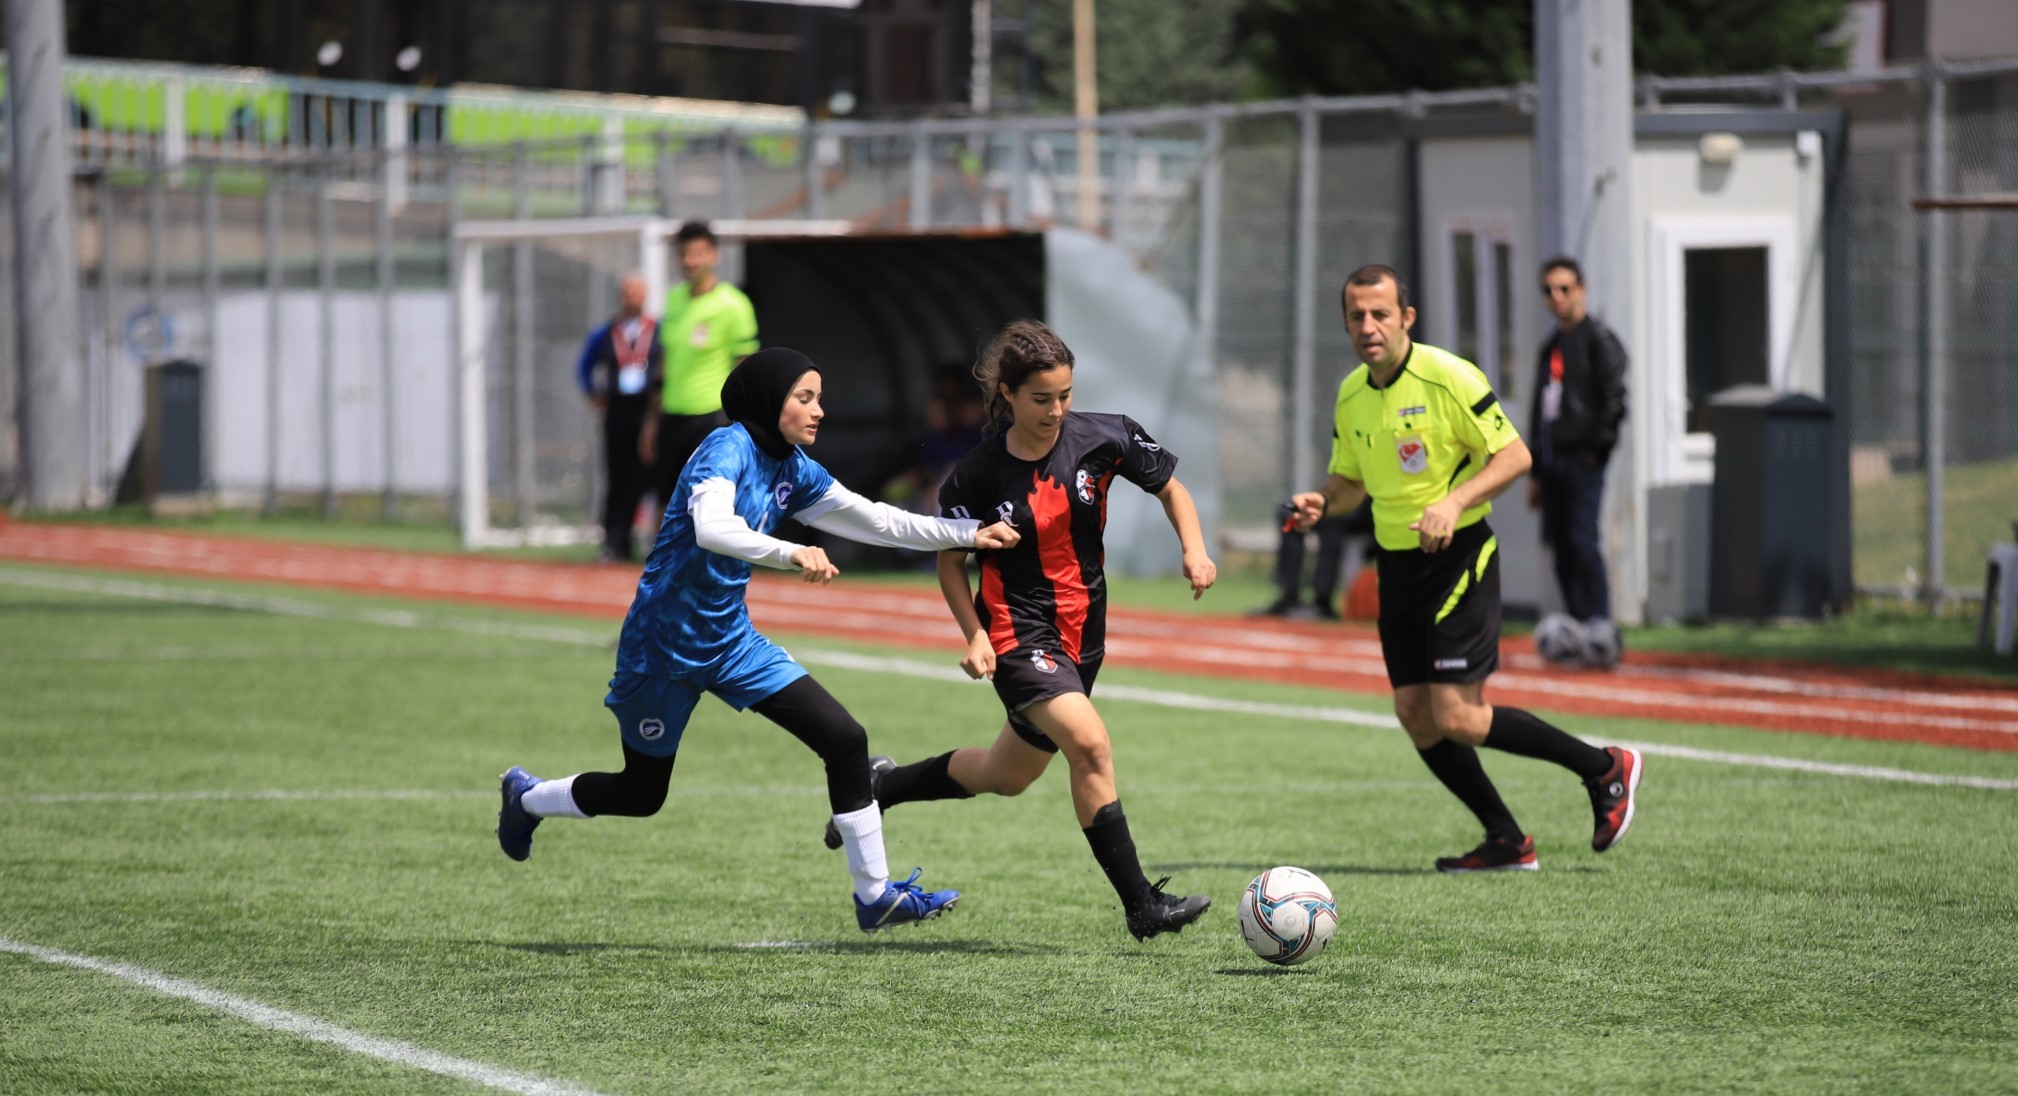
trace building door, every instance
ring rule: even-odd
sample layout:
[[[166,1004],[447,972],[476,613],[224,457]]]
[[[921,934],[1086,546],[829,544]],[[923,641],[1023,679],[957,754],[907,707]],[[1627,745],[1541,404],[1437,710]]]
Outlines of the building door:
[[[1792,216],[1656,217],[1651,220],[1649,325],[1650,479],[1653,485],[1708,483],[1713,477],[1715,448],[1709,420],[1708,399],[1723,389],[1746,383],[1789,388],[1797,284],[1794,259],[1796,228]]]

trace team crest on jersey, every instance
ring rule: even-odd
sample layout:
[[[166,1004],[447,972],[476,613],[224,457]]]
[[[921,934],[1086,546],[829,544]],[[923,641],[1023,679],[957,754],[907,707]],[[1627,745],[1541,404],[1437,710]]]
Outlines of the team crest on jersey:
[[[1418,437],[1408,437],[1397,440],[1396,449],[1402,472],[1409,474],[1418,474],[1423,472],[1427,465],[1427,449],[1425,443]]]
[[[776,484],[773,489],[776,506],[781,510],[786,508],[793,491],[793,485],[788,481],[783,481]]]
[[[639,737],[645,741],[655,741],[663,736],[665,729],[664,722],[656,718],[646,718],[639,723],[638,729]]]
[[[1032,664],[1040,671],[1047,674],[1055,673],[1057,669],[1057,663],[1042,648],[1032,651],[1031,658]]]
[[[1097,500],[1088,471],[1081,469],[1076,472],[1075,482],[1076,494],[1083,503],[1092,504]]]

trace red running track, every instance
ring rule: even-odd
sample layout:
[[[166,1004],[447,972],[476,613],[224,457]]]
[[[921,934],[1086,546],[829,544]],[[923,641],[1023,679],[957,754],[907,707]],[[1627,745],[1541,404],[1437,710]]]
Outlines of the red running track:
[[[2018,752],[2018,691],[1921,675],[1787,663],[1730,660],[1634,651],[1611,673],[1570,671],[1544,666],[1525,638],[1506,640],[1490,694],[1495,702],[1588,715],[1660,719]],[[634,592],[635,569],[505,560],[479,556],[410,553],[98,526],[0,522],[0,559],[125,571],[275,583],[401,598],[437,599],[621,620]],[[1376,636],[1370,627],[1113,609],[1108,616],[1108,657],[1113,663],[1188,675],[1272,681],[1379,696],[1388,692]],[[766,572],[750,584],[749,605],[759,628],[934,650],[953,662],[961,649],[957,629],[935,592],[838,583],[822,589]]]

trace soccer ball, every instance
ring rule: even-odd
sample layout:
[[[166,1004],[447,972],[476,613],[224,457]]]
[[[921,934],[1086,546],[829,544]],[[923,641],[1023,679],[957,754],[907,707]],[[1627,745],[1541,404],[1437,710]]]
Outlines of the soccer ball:
[[[1251,882],[1242,896],[1238,918],[1245,943],[1261,958],[1276,965],[1289,966],[1305,963],[1323,951],[1336,929],[1338,913],[1331,891],[1318,876],[1297,867],[1277,867],[1261,874]]]
[[[1585,665],[1592,668],[1609,669],[1615,667],[1622,658],[1624,647],[1623,637],[1616,624],[1608,619],[1594,619],[1583,624],[1585,655]]]
[[[1556,665],[1580,667],[1590,663],[1587,634],[1583,626],[1567,614],[1551,613],[1541,619],[1533,634],[1538,653],[1546,662]]]

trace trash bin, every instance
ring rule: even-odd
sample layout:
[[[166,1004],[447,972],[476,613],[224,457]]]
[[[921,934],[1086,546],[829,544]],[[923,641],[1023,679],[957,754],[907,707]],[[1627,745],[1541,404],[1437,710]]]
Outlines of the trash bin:
[[[161,495],[191,495],[205,490],[203,443],[204,366],[188,360],[176,360],[149,367],[146,374],[146,419],[141,440],[145,498],[151,500]]]
[[[1830,462],[1833,420],[1829,405],[1813,396],[1744,384],[1717,393],[1710,398],[1710,427],[1715,440],[1714,478],[1710,501],[1711,528],[1709,610],[1711,616],[1752,619],[1821,617],[1830,603],[1832,515]]]

